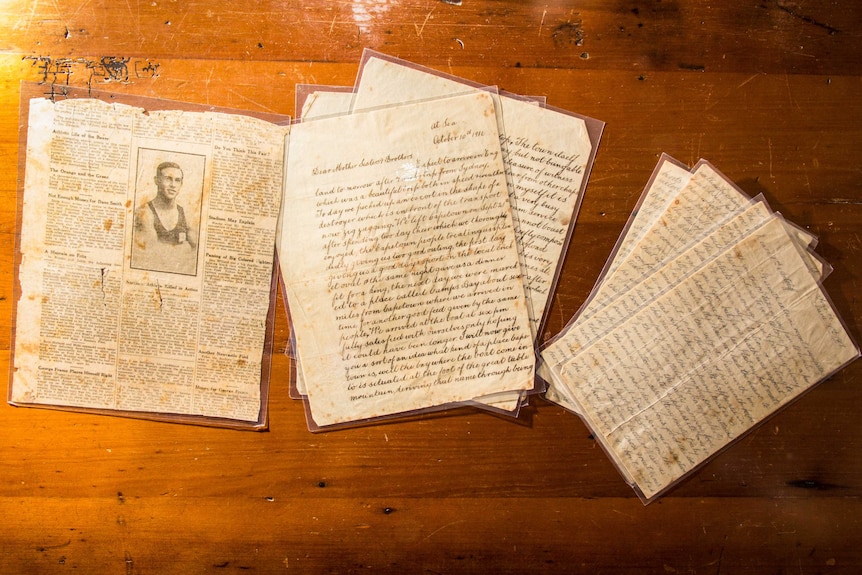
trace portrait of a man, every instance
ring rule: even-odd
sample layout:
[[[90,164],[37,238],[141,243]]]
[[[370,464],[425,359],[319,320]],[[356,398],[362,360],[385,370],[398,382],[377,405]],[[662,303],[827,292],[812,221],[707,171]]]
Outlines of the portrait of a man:
[[[184,203],[183,191],[186,178],[183,167],[176,161],[161,161],[156,165],[152,179],[155,189],[155,196],[152,192],[143,194],[144,199],[137,205],[134,215],[133,243],[131,253],[131,268],[191,275],[196,275],[198,244],[198,233],[197,226]]]

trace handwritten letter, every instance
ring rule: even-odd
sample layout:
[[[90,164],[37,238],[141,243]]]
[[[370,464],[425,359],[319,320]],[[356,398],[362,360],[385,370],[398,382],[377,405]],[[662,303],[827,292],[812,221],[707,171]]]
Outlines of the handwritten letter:
[[[500,98],[505,126],[502,142],[509,178],[509,189],[528,300],[532,310],[532,326],[535,336],[538,332],[552,287],[567,244],[567,240],[582,197],[581,190],[591,149],[590,141],[584,120],[561,112],[512,98]]]
[[[291,133],[286,173],[285,199],[291,207],[285,211],[279,248],[285,282],[311,409],[317,424],[323,426],[468,400],[482,395],[533,388],[534,354],[492,99],[484,92],[471,95],[299,124]]]
[[[584,179],[588,169],[592,147],[585,121],[581,118],[553,108],[540,106],[534,101],[500,95],[498,117],[515,230],[531,317],[531,327],[536,337],[547,303],[582,196]],[[354,110],[478,91],[477,87],[402,63],[371,57],[364,64],[357,88]]]

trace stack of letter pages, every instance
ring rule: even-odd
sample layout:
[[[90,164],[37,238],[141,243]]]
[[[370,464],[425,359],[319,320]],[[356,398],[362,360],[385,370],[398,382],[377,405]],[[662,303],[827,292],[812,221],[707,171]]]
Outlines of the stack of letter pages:
[[[550,107],[540,100],[506,94],[376,53],[365,52],[355,90],[307,86],[299,88],[297,109],[302,111],[302,122],[292,126],[287,154],[284,208],[278,250],[294,337],[297,371],[294,391],[306,401],[309,429],[330,428],[466,404],[515,416],[528,394],[542,391],[535,377],[535,344],[573,227],[604,124]]]
[[[701,161],[692,171],[663,156],[588,301],[558,336],[542,350],[539,373],[551,383],[545,397],[580,415],[640,497],[648,501],[783,406],[857,357],[859,353],[820,284],[831,269],[812,251],[816,239],[771,211],[762,198],[748,198],[707,162]]]
[[[538,393],[580,415],[640,497],[649,501],[771,414],[857,357],[859,353],[820,285],[830,268],[813,253],[814,238],[771,211],[761,198],[748,198],[705,161],[691,170],[663,156],[589,300],[561,333],[538,351],[538,342],[604,127],[603,122],[547,106],[543,99],[509,94],[366,50],[355,87],[297,86],[298,120],[146,98],[68,90],[65,99],[44,98],[35,84],[22,87],[20,180],[10,403],[250,429],[265,429],[278,271],[291,324],[291,396],[303,399],[309,430],[335,429],[465,405],[515,417],[530,395]]]

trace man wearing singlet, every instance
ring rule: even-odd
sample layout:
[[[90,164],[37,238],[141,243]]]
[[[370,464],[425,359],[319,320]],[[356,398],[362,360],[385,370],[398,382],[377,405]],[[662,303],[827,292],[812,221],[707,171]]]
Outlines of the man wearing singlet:
[[[182,206],[176,200],[182,187],[183,179],[183,172],[179,165],[173,162],[164,162],[158,165],[154,179],[157,190],[156,197],[142,205],[136,210],[134,237],[135,244],[132,253],[132,266],[141,268],[190,274],[194,274],[194,256],[197,245],[197,234],[189,224]]]

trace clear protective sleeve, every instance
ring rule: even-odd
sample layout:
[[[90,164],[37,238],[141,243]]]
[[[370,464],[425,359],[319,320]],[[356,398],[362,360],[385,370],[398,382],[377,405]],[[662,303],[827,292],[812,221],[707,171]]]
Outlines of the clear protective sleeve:
[[[432,407],[424,410],[420,413],[408,414],[399,414],[347,424],[321,427],[315,422],[309,403],[302,375],[299,357],[295,349],[295,338],[293,328],[285,353],[292,359],[293,368],[290,379],[289,396],[293,399],[303,401],[309,430],[314,431],[343,429],[357,425],[370,425],[393,420],[419,416],[425,413],[436,413],[459,407],[472,406],[480,410],[510,417],[517,417],[521,408],[525,403],[525,393],[517,402],[506,401],[505,408],[495,404],[492,396],[488,402],[468,401]],[[296,86],[296,109],[304,112],[297,120],[326,118],[349,113],[353,91],[352,87],[301,84]],[[290,318],[290,312],[285,292],[284,296],[286,312]],[[530,98],[536,101],[543,101],[543,98]]]
[[[149,112],[159,111],[211,112],[225,114],[235,114],[259,119],[274,124],[283,124],[289,121],[289,117],[277,114],[252,112],[124,94],[96,91],[83,88],[65,87],[59,92],[56,88],[49,94],[45,92],[43,84],[24,82],[21,86],[20,126],[19,135],[19,167],[16,242],[14,263],[15,275],[13,299],[12,335],[9,383],[7,399],[12,405],[128,417],[168,422],[247,430],[265,430],[268,425],[268,402],[275,317],[278,273],[276,264],[268,271],[268,302],[265,313],[260,319],[265,322],[264,335],[257,351],[260,355],[259,392],[259,409],[256,417],[220,417],[150,410],[89,408],[84,400],[75,405],[14,399],[13,383],[16,371],[16,336],[19,325],[19,307],[22,287],[19,276],[23,256],[21,244],[27,159],[26,154],[31,99],[51,96],[51,100],[88,99],[131,106]]]

